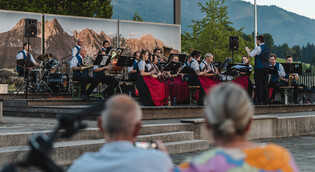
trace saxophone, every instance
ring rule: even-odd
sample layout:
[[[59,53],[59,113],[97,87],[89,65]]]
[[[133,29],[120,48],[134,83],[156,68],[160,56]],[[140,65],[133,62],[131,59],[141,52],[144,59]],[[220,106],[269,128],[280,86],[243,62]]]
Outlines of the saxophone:
[[[289,86],[291,86],[292,82],[294,78],[295,77],[291,74],[289,74],[288,85]]]

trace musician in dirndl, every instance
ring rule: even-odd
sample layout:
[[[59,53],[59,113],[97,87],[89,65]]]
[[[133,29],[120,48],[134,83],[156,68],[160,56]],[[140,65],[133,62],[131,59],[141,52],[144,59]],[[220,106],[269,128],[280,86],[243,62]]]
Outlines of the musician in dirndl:
[[[81,86],[81,97],[83,100],[87,100],[88,98],[88,97],[97,86],[99,82],[97,79],[89,76],[88,68],[85,67],[88,67],[83,65],[83,61],[85,60],[87,53],[87,49],[84,47],[82,47],[77,55],[72,58],[70,62],[70,66],[73,71],[73,80],[75,81],[79,81]],[[90,83],[91,83],[90,87],[86,90],[87,84]]]
[[[246,55],[242,57],[242,64],[246,66],[244,67],[248,67],[247,68],[246,70],[240,69],[241,70],[239,75],[233,80],[233,82],[241,86],[246,90],[247,90],[248,94],[251,99],[252,95],[253,89],[253,84],[250,79],[250,76],[253,68],[252,67],[249,63],[249,60],[247,56]]]
[[[136,82],[136,86],[139,92],[139,95],[140,101],[143,105],[148,106],[160,106],[164,105],[165,101],[165,82],[164,82],[157,78],[159,78],[159,73],[154,68],[152,63],[148,61],[149,57],[149,53],[147,50],[143,50],[140,55],[140,60],[138,64],[138,77]]]
[[[176,104],[185,104],[189,103],[189,93],[187,83],[182,77],[180,73],[178,72],[182,69],[180,68],[176,71],[172,71],[172,70],[165,72],[167,77],[168,77],[167,88],[169,88],[170,96],[171,100]],[[170,60],[173,62],[179,63],[179,56],[177,55],[173,55]]]

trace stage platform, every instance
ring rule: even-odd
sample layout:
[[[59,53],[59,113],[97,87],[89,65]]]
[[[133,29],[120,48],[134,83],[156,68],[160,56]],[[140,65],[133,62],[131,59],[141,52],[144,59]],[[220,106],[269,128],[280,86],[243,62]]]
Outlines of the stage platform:
[[[46,99],[48,100],[40,99],[16,99],[14,100],[8,99],[3,101],[3,112],[4,116],[36,117],[55,118],[57,114],[63,113],[68,114],[77,112],[81,110],[94,103],[101,102],[96,100],[88,101],[77,100],[67,99]],[[144,114],[143,119],[148,119],[152,120],[157,119],[167,119],[190,118],[198,118],[203,116],[203,106],[192,106],[186,105],[184,106],[164,106],[158,107],[154,106],[142,106],[143,114]],[[255,115],[278,113],[303,112],[311,111],[315,111],[315,104],[293,104],[291,105],[263,105],[255,106]],[[100,115],[93,112],[90,112],[87,119],[95,119],[95,115],[96,116]]]

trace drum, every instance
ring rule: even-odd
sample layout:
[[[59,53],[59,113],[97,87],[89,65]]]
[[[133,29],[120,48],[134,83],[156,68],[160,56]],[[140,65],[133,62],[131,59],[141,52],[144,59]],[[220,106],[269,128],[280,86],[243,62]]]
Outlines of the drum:
[[[68,77],[67,73],[49,73],[47,77],[47,81],[48,85],[54,93],[67,92],[68,88],[69,81],[69,77]]]
[[[32,69],[34,70],[30,71],[31,75],[30,76],[30,81],[33,83],[38,83],[40,81],[41,77],[41,69]]]
[[[46,69],[51,73],[55,73],[57,69],[59,64],[57,60],[51,59],[49,59],[45,61],[43,65],[44,65],[45,69]]]

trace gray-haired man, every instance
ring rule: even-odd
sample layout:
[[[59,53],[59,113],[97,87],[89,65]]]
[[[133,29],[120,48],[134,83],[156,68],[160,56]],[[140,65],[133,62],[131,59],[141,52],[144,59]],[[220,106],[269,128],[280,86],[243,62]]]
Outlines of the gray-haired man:
[[[126,171],[131,172],[162,172],[171,171],[173,164],[168,154],[164,152],[160,151],[161,150],[166,150],[163,145],[159,144],[160,149],[160,150],[149,149],[136,148],[133,144],[139,134],[141,127],[142,112],[140,108],[139,104],[126,95],[117,95],[108,100],[106,104],[106,109],[102,112],[102,116],[98,120],[98,124],[101,132],[103,133],[107,143],[97,152],[93,153],[86,153],[72,164],[73,165],[69,168],[69,172],[73,171],[77,172],[84,171],[99,171],[122,172]]]

